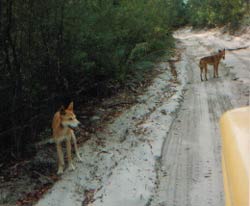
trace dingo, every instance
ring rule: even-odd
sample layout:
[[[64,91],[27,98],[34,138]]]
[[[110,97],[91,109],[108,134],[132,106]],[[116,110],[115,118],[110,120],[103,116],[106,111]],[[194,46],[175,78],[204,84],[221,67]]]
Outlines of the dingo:
[[[202,77],[203,69],[205,69],[205,80],[207,80],[207,64],[212,65],[213,65],[214,69],[214,78],[217,77],[218,77],[218,66],[220,62],[221,58],[225,59],[225,49],[221,50],[223,51],[219,50],[217,54],[214,55],[201,58],[199,63],[200,71],[200,75],[201,81],[203,81]]]
[[[62,106],[60,110],[55,113],[52,124],[53,136],[56,146],[58,158],[58,169],[57,174],[61,174],[63,173],[64,165],[64,158],[62,149],[62,145],[61,145],[63,141],[66,141],[68,163],[71,170],[74,170],[75,168],[72,162],[71,151],[71,140],[73,141],[76,154],[79,161],[82,161],[78,151],[76,139],[73,129],[77,127],[80,123],[76,118],[76,117],[73,111],[73,102],[71,102],[66,110],[63,106]]]

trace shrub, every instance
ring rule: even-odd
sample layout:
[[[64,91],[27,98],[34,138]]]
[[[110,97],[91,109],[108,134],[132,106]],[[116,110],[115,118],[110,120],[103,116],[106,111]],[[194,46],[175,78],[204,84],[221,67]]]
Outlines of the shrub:
[[[78,102],[86,101],[92,97],[101,97],[112,92],[108,83],[116,83],[125,84],[126,76],[135,70],[142,71],[143,64],[138,68],[139,61],[145,61],[144,55],[148,55],[156,50],[170,50],[173,46],[169,17],[171,12],[165,0],[81,0],[77,1],[71,0],[18,1],[10,0],[1,0],[0,5],[0,54],[1,85],[0,89],[1,97],[0,138],[2,143],[0,149],[7,149],[17,156],[22,155],[28,143],[37,141],[36,137],[45,128],[50,126],[50,119],[57,108],[71,100]],[[136,62],[131,65],[130,61]]]

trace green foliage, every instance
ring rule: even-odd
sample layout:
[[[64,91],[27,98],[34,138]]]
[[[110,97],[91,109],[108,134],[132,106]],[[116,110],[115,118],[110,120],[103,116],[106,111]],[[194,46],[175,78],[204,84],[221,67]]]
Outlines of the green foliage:
[[[196,27],[202,27],[207,26],[212,27],[224,25],[229,24],[231,28],[237,28],[239,25],[243,16],[246,11],[246,1],[240,0],[208,0],[204,1],[196,0],[189,0],[187,4],[189,20],[192,25]]]
[[[76,101],[86,101],[93,96],[102,97],[109,88],[107,82],[120,82],[120,85],[125,84],[127,77],[136,72],[137,74],[153,66],[146,57],[158,50],[170,51],[174,44],[171,32],[174,25],[173,18],[178,19],[179,11],[174,13],[175,6],[174,1],[158,0],[47,0],[40,1],[22,0],[17,1],[11,0],[1,0],[0,5],[0,54],[1,85],[0,90],[2,99],[0,107],[1,111],[0,138],[4,146],[11,147],[13,153],[18,154],[22,151],[28,141],[34,141],[37,135],[47,126],[52,114],[60,104],[72,99]]]
[[[146,55],[149,49],[149,46],[147,42],[142,42],[144,43],[139,43],[135,45],[135,46],[130,53],[129,60],[130,61],[132,61],[140,58]]]
[[[250,26],[250,11],[249,9],[249,13],[246,14],[243,19],[242,24],[246,26]],[[249,6],[249,8],[250,8],[250,7]]]
[[[169,22],[173,27],[178,28],[178,27],[186,25],[188,22],[187,9],[186,1],[180,0],[168,0],[166,1],[168,5],[168,10],[167,14],[169,15],[168,18],[170,22]]]

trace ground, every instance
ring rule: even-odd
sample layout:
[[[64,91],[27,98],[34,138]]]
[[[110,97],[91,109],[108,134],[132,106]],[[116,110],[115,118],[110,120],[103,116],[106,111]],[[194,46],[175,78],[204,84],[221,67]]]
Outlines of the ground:
[[[229,109],[249,105],[250,66],[250,29],[246,29],[236,36],[232,36],[219,29],[203,31],[193,31],[189,27],[175,32],[175,37],[177,41],[177,48],[176,55],[171,61],[160,63],[155,69],[159,74],[143,94],[139,95],[134,105],[120,114],[84,143],[80,150],[84,162],[76,164],[76,171],[65,171],[61,178],[40,200],[36,205],[41,206],[66,206],[70,205],[79,206],[175,206],[224,206],[224,199],[221,166],[221,143],[218,122],[222,113]],[[226,47],[226,59],[219,65],[219,78],[213,79],[213,69],[209,68],[208,81],[200,82],[198,63],[200,58]]]
[[[215,30],[204,32],[190,32],[190,30],[183,30],[175,33],[175,37],[180,40],[180,43],[185,49],[182,60],[187,62],[185,67],[188,75],[188,82],[184,96],[184,100],[170,129],[163,147],[160,167],[158,171],[158,187],[151,205],[172,205],[181,206],[185,205],[196,206],[220,206],[224,205],[224,201],[223,182],[221,168],[221,147],[220,134],[218,125],[219,119],[224,112],[230,109],[237,107],[249,105],[249,97],[250,73],[249,62],[250,48],[243,50],[234,50],[226,52],[226,59],[221,64],[219,68],[219,78],[214,80],[211,68],[208,82],[200,82],[197,64],[199,58],[220,49],[224,48],[229,49],[250,46],[250,40],[240,37],[235,37],[223,35]]]

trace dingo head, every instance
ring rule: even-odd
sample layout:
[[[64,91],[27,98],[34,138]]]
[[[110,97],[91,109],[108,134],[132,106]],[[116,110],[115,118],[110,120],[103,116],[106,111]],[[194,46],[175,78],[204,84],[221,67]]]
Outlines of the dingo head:
[[[219,50],[219,54],[224,60],[225,58],[225,49],[221,50]]]
[[[73,102],[71,102],[67,108],[66,110],[63,106],[62,106],[59,112],[60,112],[61,120],[61,125],[64,127],[68,127],[72,129],[78,127],[80,124],[81,123],[77,120],[75,115],[73,111]]]

